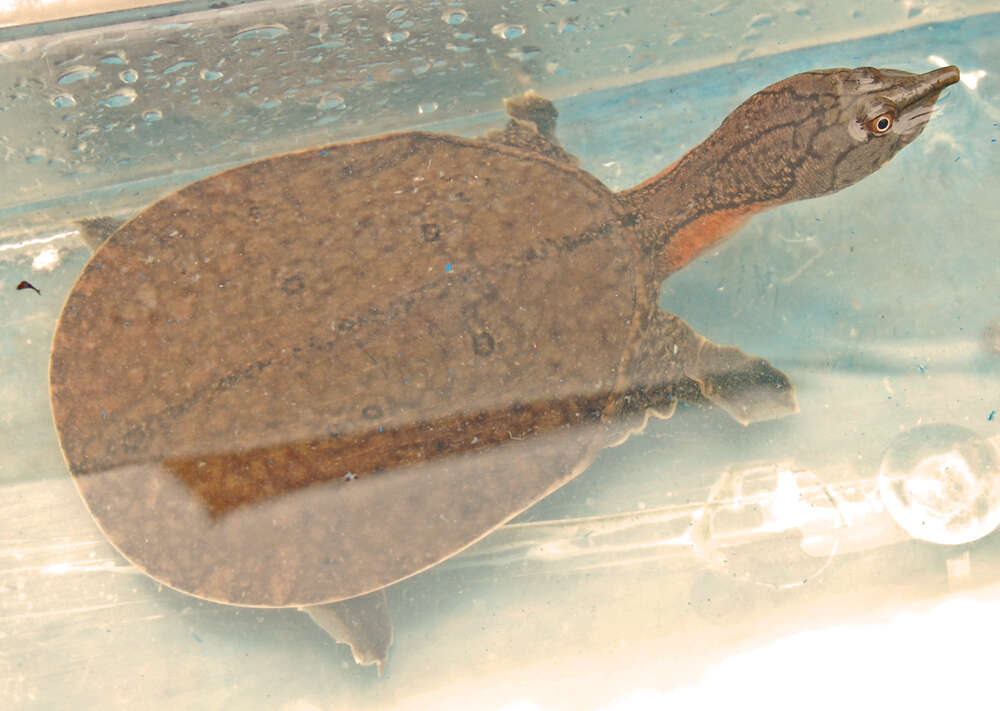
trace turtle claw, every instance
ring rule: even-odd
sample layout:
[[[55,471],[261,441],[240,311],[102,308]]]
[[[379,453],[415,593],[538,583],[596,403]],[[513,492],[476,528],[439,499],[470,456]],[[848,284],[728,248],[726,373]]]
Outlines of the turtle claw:
[[[734,419],[744,425],[766,420],[781,418],[799,411],[793,385],[787,376],[763,358],[748,355],[736,347],[719,345],[703,339],[693,363],[685,368],[686,375],[697,383],[701,393],[708,401],[724,410]]]

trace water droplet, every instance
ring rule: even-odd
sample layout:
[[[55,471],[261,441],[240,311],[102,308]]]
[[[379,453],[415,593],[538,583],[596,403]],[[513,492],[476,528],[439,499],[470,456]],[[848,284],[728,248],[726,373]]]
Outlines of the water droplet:
[[[274,39],[289,33],[288,28],[282,24],[274,23],[276,24],[256,25],[243,29],[236,33],[233,40],[264,39]]]
[[[947,424],[934,424],[915,427],[895,438],[884,455],[878,478],[880,496],[895,521],[914,538],[939,544],[954,545],[968,543],[986,536],[1000,525],[1000,453],[995,445],[968,428]]]
[[[575,23],[573,19],[567,19],[565,18],[559,22],[557,30],[559,34],[568,34],[579,30],[579,26]]]
[[[409,31],[404,30],[400,31],[386,32],[383,37],[389,42],[394,43],[403,41],[407,39],[410,35]]]
[[[178,71],[187,67],[194,66],[196,62],[188,60],[184,60],[173,65],[163,70],[161,74],[167,75]]]
[[[772,15],[767,13],[763,13],[755,16],[751,19],[748,26],[751,27],[760,27],[773,24],[775,17]]]
[[[76,100],[72,95],[66,94],[59,94],[51,98],[51,104],[57,108],[68,108],[76,105]]]
[[[491,32],[495,35],[508,40],[520,38],[526,33],[526,28],[522,25],[511,25],[504,23],[493,25]]]
[[[143,113],[142,116],[143,120],[148,123],[153,123],[162,120],[163,116],[162,112],[159,110],[150,110]]]
[[[204,80],[209,81],[214,81],[219,79],[224,75],[221,72],[212,70],[203,69],[200,73],[200,77]]]
[[[313,45],[308,46],[307,49],[311,50],[322,49],[333,49],[340,48],[345,46],[345,42],[341,40],[330,40],[319,44]]]
[[[442,19],[447,23],[453,26],[460,25],[468,19],[468,14],[465,10],[453,10],[447,11],[442,15]]]
[[[334,94],[330,95],[327,95],[321,98],[317,105],[317,110],[324,111],[334,109],[343,109],[347,107],[344,100],[341,96]]]
[[[100,105],[114,108],[118,108],[126,106],[134,102],[137,97],[137,93],[132,88],[123,88],[107,97],[99,102]]]
[[[138,78],[137,72],[131,69],[123,70],[119,75],[121,81],[127,84],[131,84],[136,82]]]
[[[522,62],[541,54],[541,48],[527,46],[512,49],[507,54],[508,57]]]
[[[96,67],[82,65],[78,65],[71,68],[57,79],[57,84],[65,86],[80,81],[89,79],[97,76]]]
[[[435,112],[439,107],[437,102],[430,101],[421,103],[418,107],[418,113],[422,115],[425,114],[429,114]]]

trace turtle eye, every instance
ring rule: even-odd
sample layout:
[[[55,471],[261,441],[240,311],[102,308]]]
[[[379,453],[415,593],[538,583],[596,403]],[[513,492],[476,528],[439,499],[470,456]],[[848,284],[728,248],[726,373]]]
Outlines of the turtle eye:
[[[893,113],[889,112],[885,112],[868,121],[866,126],[870,132],[876,135],[883,135],[891,129],[895,118]]]

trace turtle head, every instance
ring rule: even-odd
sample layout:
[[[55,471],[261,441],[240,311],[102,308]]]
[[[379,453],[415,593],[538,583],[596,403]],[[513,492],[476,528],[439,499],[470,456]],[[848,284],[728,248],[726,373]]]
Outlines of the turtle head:
[[[750,163],[750,180],[762,201],[786,202],[829,194],[853,184],[885,165],[896,153],[922,133],[941,90],[959,80],[959,68],[952,65],[923,74],[868,67],[814,71],[793,76],[766,88],[746,101],[726,119],[713,137],[735,149],[730,156]]]

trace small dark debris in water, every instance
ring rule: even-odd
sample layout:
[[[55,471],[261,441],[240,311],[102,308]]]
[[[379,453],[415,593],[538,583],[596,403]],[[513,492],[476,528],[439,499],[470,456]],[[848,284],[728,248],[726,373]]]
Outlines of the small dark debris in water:
[[[30,283],[26,281],[22,281],[16,286],[17,290],[22,290],[29,289],[34,290],[37,294],[41,294],[40,290]]]

